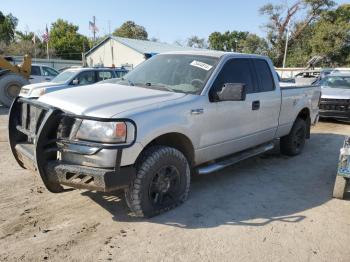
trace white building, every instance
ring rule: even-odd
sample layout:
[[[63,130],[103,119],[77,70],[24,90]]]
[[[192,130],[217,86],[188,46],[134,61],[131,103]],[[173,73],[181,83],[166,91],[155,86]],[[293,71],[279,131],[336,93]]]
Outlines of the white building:
[[[120,67],[123,66],[127,67],[132,68],[134,67],[155,54],[172,51],[176,51],[193,50],[193,48],[174,45],[164,43],[133,39],[111,36],[109,36],[91,49],[87,52],[85,54],[86,63],[90,66]]]

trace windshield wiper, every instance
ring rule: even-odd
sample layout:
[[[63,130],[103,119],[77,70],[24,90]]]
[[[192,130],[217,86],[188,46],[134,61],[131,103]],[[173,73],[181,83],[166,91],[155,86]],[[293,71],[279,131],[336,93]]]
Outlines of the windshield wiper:
[[[173,92],[173,89],[170,88],[164,85],[154,84],[153,84],[149,82],[148,82],[144,84],[146,85],[144,86],[159,88],[164,89],[168,91]]]

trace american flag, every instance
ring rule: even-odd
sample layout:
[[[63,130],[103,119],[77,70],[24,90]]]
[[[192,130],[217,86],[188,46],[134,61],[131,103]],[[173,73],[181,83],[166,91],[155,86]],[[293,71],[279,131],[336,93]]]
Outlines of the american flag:
[[[46,26],[45,32],[42,36],[44,42],[49,42],[50,37],[49,34],[49,33],[47,25]]]
[[[89,21],[89,29],[94,32],[98,32],[99,30],[95,24],[94,22]]]

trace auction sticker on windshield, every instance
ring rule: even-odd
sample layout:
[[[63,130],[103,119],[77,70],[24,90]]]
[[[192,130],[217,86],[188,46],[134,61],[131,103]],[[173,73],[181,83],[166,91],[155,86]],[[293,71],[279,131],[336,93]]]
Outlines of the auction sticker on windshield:
[[[212,67],[212,66],[203,62],[197,61],[195,60],[191,62],[190,65],[203,69],[207,71],[209,71]]]

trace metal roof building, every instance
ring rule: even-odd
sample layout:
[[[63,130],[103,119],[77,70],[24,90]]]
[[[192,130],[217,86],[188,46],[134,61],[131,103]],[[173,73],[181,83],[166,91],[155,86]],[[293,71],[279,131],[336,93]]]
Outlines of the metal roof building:
[[[142,62],[146,59],[156,54],[165,52],[174,51],[178,51],[195,50],[194,48],[186,47],[175,45],[165,43],[155,42],[144,40],[133,39],[111,36],[109,36],[85,53],[85,57],[86,61],[89,66],[104,66],[109,67],[113,66],[117,67],[124,66],[132,68]]]

